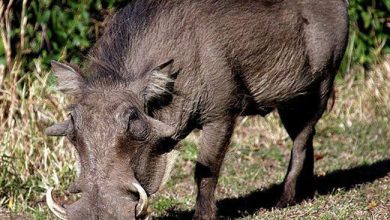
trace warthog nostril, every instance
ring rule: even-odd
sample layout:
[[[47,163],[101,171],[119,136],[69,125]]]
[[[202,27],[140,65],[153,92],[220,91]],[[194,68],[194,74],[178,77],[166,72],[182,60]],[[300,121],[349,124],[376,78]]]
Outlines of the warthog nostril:
[[[72,183],[68,189],[68,193],[75,194],[81,193],[82,191],[80,185],[78,181],[77,181],[73,183]]]

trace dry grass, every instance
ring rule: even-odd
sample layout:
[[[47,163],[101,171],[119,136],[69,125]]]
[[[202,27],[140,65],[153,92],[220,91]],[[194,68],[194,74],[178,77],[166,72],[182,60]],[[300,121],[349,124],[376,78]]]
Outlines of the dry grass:
[[[390,178],[389,174],[390,148],[390,130],[389,126],[390,106],[390,56],[384,62],[364,77],[356,69],[354,74],[336,84],[337,96],[336,104],[332,112],[326,114],[318,126],[318,134],[315,142],[316,156],[316,173],[319,179],[318,192],[313,199],[285,209],[272,208],[278,185],[272,185],[282,182],[287,164],[291,144],[275,113],[265,118],[243,118],[238,124],[231,147],[226,159],[217,191],[221,218],[272,219],[307,218],[336,219],[358,218],[363,219],[390,219]],[[54,91],[52,80],[47,72],[42,71],[40,59],[29,65],[35,65],[34,72],[22,75],[19,73],[22,64],[16,59],[11,67],[2,68],[0,99],[0,206],[0,212],[22,213],[36,219],[48,219],[47,209],[43,201],[43,192],[48,185],[64,190],[75,177],[75,161],[72,148],[66,140],[45,137],[43,131],[48,125],[65,117],[63,96]],[[193,181],[193,168],[196,157],[196,145],[200,134],[194,134],[184,141],[182,151],[182,156],[177,163],[174,173],[165,190],[154,197],[153,208],[154,216],[177,217],[189,217],[193,208],[196,190]],[[0,214],[1,219],[6,214]]]
[[[40,65],[38,60],[35,64],[37,69],[33,74],[22,77],[11,77],[17,75],[18,68],[14,68],[10,71],[9,77],[5,78],[3,84],[4,88],[12,88],[3,91],[1,97],[0,110],[2,117],[0,131],[1,135],[0,144],[0,207],[5,207],[12,211],[27,211],[32,207],[36,207],[42,200],[42,193],[48,184],[53,185],[60,185],[60,180],[64,180],[68,184],[73,175],[74,167],[71,147],[66,145],[64,140],[58,140],[47,138],[43,133],[44,128],[50,124],[65,116],[62,107],[64,103],[64,99],[58,94],[54,94],[53,88],[49,87],[49,75],[45,72],[40,71]],[[17,83],[12,83],[14,79]],[[17,61],[15,65],[17,67]]]
[[[62,109],[65,100],[58,94],[53,92],[48,72],[42,70],[41,60],[37,59],[32,63],[22,63],[25,46],[25,32],[27,21],[26,11],[27,7],[27,0],[22,0],[21,11],[13,11],[13,5],[15,1],[0,1],[0,35],[5,54],[6,66],[0,65],[0,220],[12,213],[12,217],[22,217],[13,213],[29,213],[39,217],[42,209],[36,209],[42,203],[42,193],[47,185],[59,185],[62,179],[67,185],[74,174],[74,169],[72,151],[66,148],[64,140],[49,139],[43,135],[44,128],[58,119],[63,118],[65,113]],[[19,28],[17,47],[11,45],[12,32],[15,28]],[[13,16],[20,16],[22,21],[20,27],[12,27]],[[24,65],[28,65],[35,71],[28,73],[22,72]]]

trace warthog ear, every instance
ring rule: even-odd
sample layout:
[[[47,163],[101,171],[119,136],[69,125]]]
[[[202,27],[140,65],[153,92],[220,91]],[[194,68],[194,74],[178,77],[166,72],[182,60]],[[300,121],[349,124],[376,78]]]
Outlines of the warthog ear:
[[[81,89],[84,82],[84,80],[80,72],[77,67],[73,67],[67,64],[65,64],[55,61],[51,61],[51,65],[54,73],[57,78],[58,83],[57,88],[60,91],[66,94],[73,95],[75,95],[79,94]]]
[[[69,120],[64,120],[66,121],[62,122],[52,125],[52,126],[45,129],[45,134],[48,136],[66,136],[68,133],[71,121]]]
[[[162,106],[166,104],[171,100],[173,91],[174,83],[178,72],[173,70],[173,65],[174,59],[160,65],[154,69],[150,72],[149,77],[148,83],[143,92],[143,96],[146,109],[144,110],[149,111],[154,107],[157,106]]]

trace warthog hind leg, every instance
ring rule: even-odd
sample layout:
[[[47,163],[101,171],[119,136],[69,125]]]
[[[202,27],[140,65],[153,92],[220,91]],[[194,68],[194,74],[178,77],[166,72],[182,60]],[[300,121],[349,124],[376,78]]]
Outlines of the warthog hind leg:
[[[328,99],[331,93],[333,84],[332,85],[333,80],[327,80],[320,83],[319,89],[298,98],[279,108],[278,111],[284,126],[293,142],[293,147],[291,151],[291,157],[287,173],[284,182],[282,195],[277,206],[282,207],[293,204],[302,199],[313,196],[314,192],[314,179],[313,174],[314,170],[313,139],[315,132],[315,126],[326,108]]]

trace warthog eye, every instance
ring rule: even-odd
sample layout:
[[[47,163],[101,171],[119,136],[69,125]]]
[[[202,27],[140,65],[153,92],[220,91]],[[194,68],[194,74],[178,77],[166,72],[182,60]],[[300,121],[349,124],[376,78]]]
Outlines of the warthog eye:
[[[129,120],[133,120],[137,118],[138,118],[138,113],[136,109],[134,108],[130,108],[128,111],[128,116],[129,114],[128,118],[129,116]]]
[[[131,108],[130,110],[129,108],[128,121],[128,125],[127,130],[130,135],[137,140],[145,140],[148,135],[148,127],[146,122],[140,117],[138,112],[137,109],[133,108]]]

